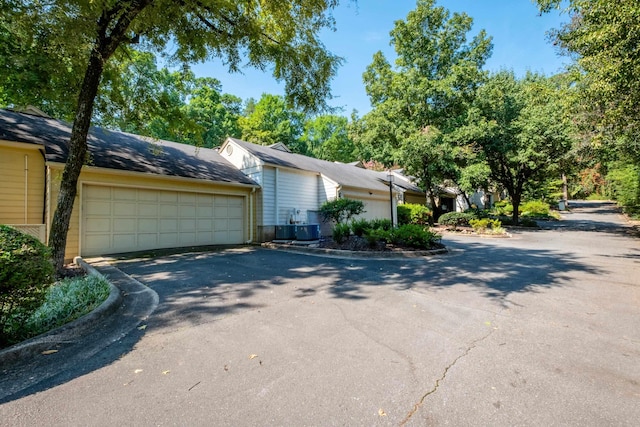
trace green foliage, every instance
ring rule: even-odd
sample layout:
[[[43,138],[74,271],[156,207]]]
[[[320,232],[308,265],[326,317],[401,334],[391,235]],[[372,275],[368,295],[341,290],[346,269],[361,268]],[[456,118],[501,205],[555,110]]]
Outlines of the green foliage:
[[[442,215],[438,218],[438,223],[442,225],[446,225],[451,226],[455,229],[459,226],[468,226],[470,221],[476,217],[472,212],[449,212]]]
[[[351,162],[356,160],[356,147],[348,132],[348,120],[346,117],[333,115],[321,115],[311,119],[307,120],[304,125],[304,132],[301,138],[301,142],[306,146],[305,149],[308,154],[316,158],[331,161],[337,161],[345,163]]]
[[[581,132],[590,149],[614,156],[629,156],[634,164],[640,160],[640,117],[636,109],[640,102],[640,65],[637,48],[640,43],[640,4],[635,0],[571,0],[564,2],[557,0],[538,0],[541,10],[546,11],[553,7],[566,7],[571,20],[552,33],[552,40],[577,61],[576,71],[578,94],[574,118],[580,124]]]
[[[359,219],[351,222],[351,229],[356,236],[361,237],[365,234],[366,231],[372,228],[368,220],[364,219]]]
[[[345,198],[340,198],[325,202],[320,208],[320,214],[325,221],[332,221],[339,224],[343,222],[343,221],[348,222],[351,218],[364,212],[364,204],[362,201]]]
[[[388,219],[382,219],[378,218],[371,221],[370,220],[370,225],[372,229],[381,229],[385,231],[390,231],[393,227],[392,221]]]
[[[302,154],[306,154],[306,148],[300,139],[302,135],[304,118],[302,114],[295,111],[287,106],[285,99],[281,96],[267,94],[263,94],[260,100],[254,105],[251,113],[246,116],[239,118],[238,123],[242,133],[242,138],[248,141],[265,145],[271,145],[277,143],[283,143],[294,152]]]
[[[633,165],[616,165],[617,167],[611,169],[607,175],[608,189],[609,193],[623,208],[625,212],[634,214],[640,212],[640,167]]]
[[[432,218],[432,211],[426,206],[418,204],[405,203],[397,206],[398,221],[399,225],[409,224],[428,225]]]
[[[535,188],[544,185],[549,176],[558,176],[558,171],[572,145],[573,124],[562,101],[568,88],[562,86],[563,82],[530,73],[524,79],[518,80],[512,72],[503,71],[494,75],[479,89],[472,108],[469,109],[465,125],[459,127],[456,133],[456,139],[468,145],[479,148],[483,157],[490,169],[490,178],[507,190],[514,208],[512,214],[514,223],[518,222],[519,205],[527,188]]]
[[[389,63],[382,52],[377,52],[363,76],[367,93],[374,109],[360,119],[354,120],[351,131],[361,156],[367,160],[375,160],[389,166],[397,162],[402,164],[408,174],[415,176],[422,187],[426,189],[433,204],[438,185],[445,178],[454,179],[458,173],[457,161],[461,159],[456,147],[449,142],[449,136],[459,125],[479,83],[486,77],[482,68],[492,49],[491,40],[482,29],[471,40],[467,37],[474,23],[467,14],[451,14],[445,8],[436,6],[435,0],[419,0],[414,10],[403,20],[396,21],[390,36],[397,55],[394,67]]]
[[[336,223],[332,231],[332,237],[335,242],[339,244],[343,242],[350,236],[351,232],[351,226],[347,223]]]
[[[479,219],[473,219],[469,221],[469,223],[476,233],[483,234],[483,233],[496,234],[503,234],[506,232],[502,227],[502,222],[498,219],[484,218]]]
[[[431,231],[427,227],[415,224],[406,224],[394,229],[390,233],[390,239],[392,243],[406,246],[418,249],[429,249],[433,247],[435,243],[439,241],[441,237],[438,234]]]
[[[90,312],[106,300],[110,293],[110,287],[108,281],[102,276],[88,276],[79,278],[67,278],[49,287],[44,303],[28,318],[25,327],[27,335],[23,339],[38,335],[68,323]]]
[[[51,262],[48,248],[35,238],[8,226],[0,225],[0,345],[7,345],[6,338],[7,329],[11,325],[11,330],[18,330],[22,329],[27,318],[44,300],[46,287],[53,281],[55,271]]]
[[[542,216],[548,216],[550,211],[550,207],[548,203],[540,200],[531,200],[533,201],[528,201],[522,204],[521,211],[523,216],[537,217]]]
[[[390,231],[382,228],[374,228],[366,231],[364,236],[368,243],[369,247],[374,248],[381,242],[386,244],[390,239]]]

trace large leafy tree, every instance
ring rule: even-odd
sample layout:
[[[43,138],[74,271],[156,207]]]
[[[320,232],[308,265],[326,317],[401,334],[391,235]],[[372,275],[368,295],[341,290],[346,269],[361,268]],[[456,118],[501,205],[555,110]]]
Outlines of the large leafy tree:
[[[640,3],[634,0],[609,1],[605,0],[537,0],[542,12],[555,8],[563,8],[570,16],[569,22],[551,33],[551,39],[575,60],[578,92],[575,114],[581,137],[575,151],[588,163],[582,173],[583,177],[601,173],[607,176],[608,186],[614,189],[611,195],[625,206],[636,210],[640,203],[640,191],[635,191],[635,197],[630,197],[629,187],[640,188],[640,175],[631,172],[640,162],[640,81],[637,77],[640,73]],[[584,188],[589,188],[593,183],[586,182]],[[618,179],[624,175],[625,180]]]
[[[307,153],[314,157],[330,161],[351,162],[357,158],[355,145],[348,132],[348,119],[345,117],[328,114],[315,117],[306,121],[304,125],[304,132],[301,139],[306,146]]]
[[[379,153],[373,158],[388,165],[398,162],[406,166],[407,172],[417,177],[428,192],[434,192],[436,182],[442,179],[455,177],[455,151],[446,147],[448,135],[461,123],[478,87],[486,76],[482,68],[492,49],[491,40],[482,29],[470,41],[467,36],[472,27],[472,19],[464,13],[451,15],[445,8],[435,6],[435,0],[419,0],[415,9],[408,14],[405,20],[397,21],[390,35],[397,57],[393,68],[381,52],[375,54],[363,77],[373,110],[352,127],[359,150],[363,153]],[[421,161],[432,163],[422,165]]]
[[[269,94],[263,94],[260,100],[252,106],[250,114],[239,118],[238,124],[242,133],[242,138],[248,141],[264,145],[271,145],[279,142],[284,144],[295,153],[306,154],[305,146],[300,140],[303,130],[304,115],[287,105],[285,99],[281,96]]]
[[[329,94],[329,82],[341,60],[328,52],[317,37],[321,29],[334,25],[328,10],[336,6],[337,0],[248,1],[188,0],[103,0],[97,1],[75,0],[3,0],[1,4],[0,26],[2,37],[13,34],[21,35],[23,40],[32,43],[27,46],[12,46],[9,51],[15,57],[29,56],[25,63],[35,63],[37,57],[46,58],[47,67],[60,59],[68,65],[66,70],[55,67],[46,70],[51,75],[68,70],[69,81],[81,83],[68,86],[77,97],[69,148],[69,154],[62,177],[57,206],[53,219],[49,242],[57,269],[62,270],[69,222],[77,190],[77,181],[88,150],[86,141],[103,72],[114,54],[125,47],[137,43],[160,50],[171,44],[174,59],[186,63],[214,57],[221,58],[231,71],[236,71],[245,64],[263,69],[273,63],[273,77],[284,82],[288,100],[305,108],[316,109]],[[44,38],[46,44],[33,44],[40,38]],[[20,80],[20,74],[12,74],[13,78]]]
[[[458,141],[477,151],[479,157],[489,165],[491,179],[507,190],[513,205],[513,222],[518,224],[518,210],[527,187],[531,188],[542,184],[551,176],[559,176],[561,163],[572,144],[572,125],[562,101],[563,93],[553,79],[531,74],[519,81],[512,72],[503,71],[494,75],[479,89],[473,107],[469,109],[466,125],[460,127],[455,134]]]

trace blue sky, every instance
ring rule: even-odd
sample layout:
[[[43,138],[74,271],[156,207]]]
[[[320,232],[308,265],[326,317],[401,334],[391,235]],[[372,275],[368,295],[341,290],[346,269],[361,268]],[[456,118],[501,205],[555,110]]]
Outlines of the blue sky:
[[[472,35],[484,28],[493,39],[493,54],[484,68],[491,71],[510,68],[520,77],[530,70],[550,75],[560,71],[569,59],[558,55],[556,48],[547,41],[546,32],[561,25],[568,17],[554,13],[540,16],[531,0],[438,0],[438,5],[443,6],[452,12],[465,12],[474,19]],[[371,109],[362,80],[362,74],[371,62],[373,54],[379,50],[383,51],[388,60],[393,61],[394,50],[389,44],[389,33],[397,19],[405,19],[408,12],[415,8],[416,0],[360,0],[355,4],[346,0],[333,12],[336,19],[336,32],[323,32],[321,39],[329,50],[346,59],[332,83],[333,100],[330,105],[343,108],[343,115],[349,115],[354,108],[361,116]],[[223,91],[246,99],[250,97],[259,99],[262,93],[283,94],[283,86],[278,84],[268,72],[263,73],[249,68],[244,69],[242,74],[229,74],[224,66],[217,61],[192,66],[198,77],[211,76],[221,81]]]

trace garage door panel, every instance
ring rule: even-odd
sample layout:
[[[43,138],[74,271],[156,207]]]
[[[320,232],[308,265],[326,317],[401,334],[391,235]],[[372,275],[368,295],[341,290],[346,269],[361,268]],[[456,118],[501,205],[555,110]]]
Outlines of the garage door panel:
[[[181,204],[178,208],[178,216],[182,218],[185,217],[195,217],[196,211],[196,209],[194,205],[183,205]]]
[[[138,236],[137,246],[141,247],[152,248],[157,247],[158,245],[158,235],[159,234],[155,233],[150,234],[140,233]]]
[[[120,188],[114,187],[113,190],[113,200],[133,201],[137,200],[138,190],[134,189],[124,188]]]
[[[130,202],[117,201],[113,203],[113,215],[117,217],[122,216],[130,216],[128,215],[134,216],[136,213],[136,207]]]
[[[178,244],[178,234],[179,233],[176,232],[172,233],[160,233],[159,235],[159,239],[158,241],[159,247],[166,247],[177,246]]]
[[[124,251],[132,251],[137,247],[136,242],[136,234],[113,234],[113,240],[112,245],[116,248],[120,248]]]
[[[143,233],[147,233],[151,232],[156,233],[158,232],[158,220],[154,218],[142,218],[137,220],[137,231]]]
[[[188,246],[193,244],[197,242],[196,237],[196,233],[194,232],[183,232],[179,233],[179,244],[182,246]]]
[[[137,212],[139,216],[153,216],[153,217],[157,216],[158,212],[158,205],[154,203],[154,204],[144,202],[146,203],[139,203],[137,207],[138,207]]]
[[[179,224],[179,230],[180,232],[184,232],[188,231],[195,230],[196,225],[196,221],[193,219],[180,219]]]
[[[87,220],[85,225],[85,229],[90,232],[94,233],[98,233],[102,232],[104,233],[108,233],[111,227],[111,222],[109,218],[101,218],[92,218]]]
[[[177,218],[178,214],[178,206],[176,205],[171,205],[163,204],[161,205],[160,206],[160,217],[163,218]]]
[[[161,219],[160,222],[160,227],[161,233],[164,232],[177,232],[178,230],[178,220],[174,219]]]
[[[83,215],[81,243],[83,255],[93,255],[142,250],[197,245],[242,243],[245,237],[244,197],[171,191],[84,185],[83,192],[82,217]]]
[[[118,218],[113,220],[113,231],[117,233],[135,233],[136,229],[136,218]]]
[[[138,196],[138,200],[142,201],[157,202],[159,197],[158,191],[146,190],[137,190],[139,191]]]
[[[111,201],[104,201],[97,199],[99,200],[93,200],[91,204],[89,204],[85,213],[91,215],[110,215],[111,205]]]

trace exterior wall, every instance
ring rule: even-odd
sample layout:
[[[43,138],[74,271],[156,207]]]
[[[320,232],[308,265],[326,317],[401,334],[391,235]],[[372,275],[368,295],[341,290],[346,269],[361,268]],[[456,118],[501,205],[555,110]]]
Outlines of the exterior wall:
[[[262,206],[263,212],[261,218],[261,225],[276,225],[276,172],[275,168],[264,166],[262,173]]]
[[[278,182],[277,180],[278,215],[276,219],[276,225],[294,223],[307,223],[307,210],[317,210],[319,206],[318,203],[318,197],[317,174],[299,171],[295,171],[284,169],[279,169],[277,174]]]
[[[4,143],[0,142],[0,201],[0,224],[21,225],[31,224],[35,225],[44,224],[45,172],[45,162],[39,146],[31,144]]]
[[[324,202],[335,199],[339,195],[337,194],[339,185],[335,182],[323,176],[318,176],[318,206],[321,206]]]
[[[363,201],[365,205],[365,212],[357,217],[369,220],[378,219],[391,219],[391,214],[390,197],[389,193],[382,193],[378,192],[374,193],[365,192],[361,190],[353,189],[343,188],[342,195],[343,197]],[[394,223],[396,219],[395,217],[396,198],[394,193],[393,201]]]
[[[426,205],[427,202],[426,195],[418,195],[411,193],[406,192],[404,196],[404,203],[417,204],[422,205]]]
[[[67,241],[65,260],[71,260],[82,252],[80,239],[81,233],[81,220],[82,214],[81,209],[82,189],[84,184],[110,185],[127,187],[190,192],[245,196],[245,236],[249,239],[252,235],[249,197],[254,197],[251,192],[252,188],[220,184],[188,179],[173,178],[128,172],[113,171],[102,169],[84,167],[78,182],[78,192],[72,213]],[[50,194],[47,205],[47,224],[50,224],[57,199],[63,167],[61,164],[51,164],[50,169]],[[255,204],[255,199],[250,202]]]

